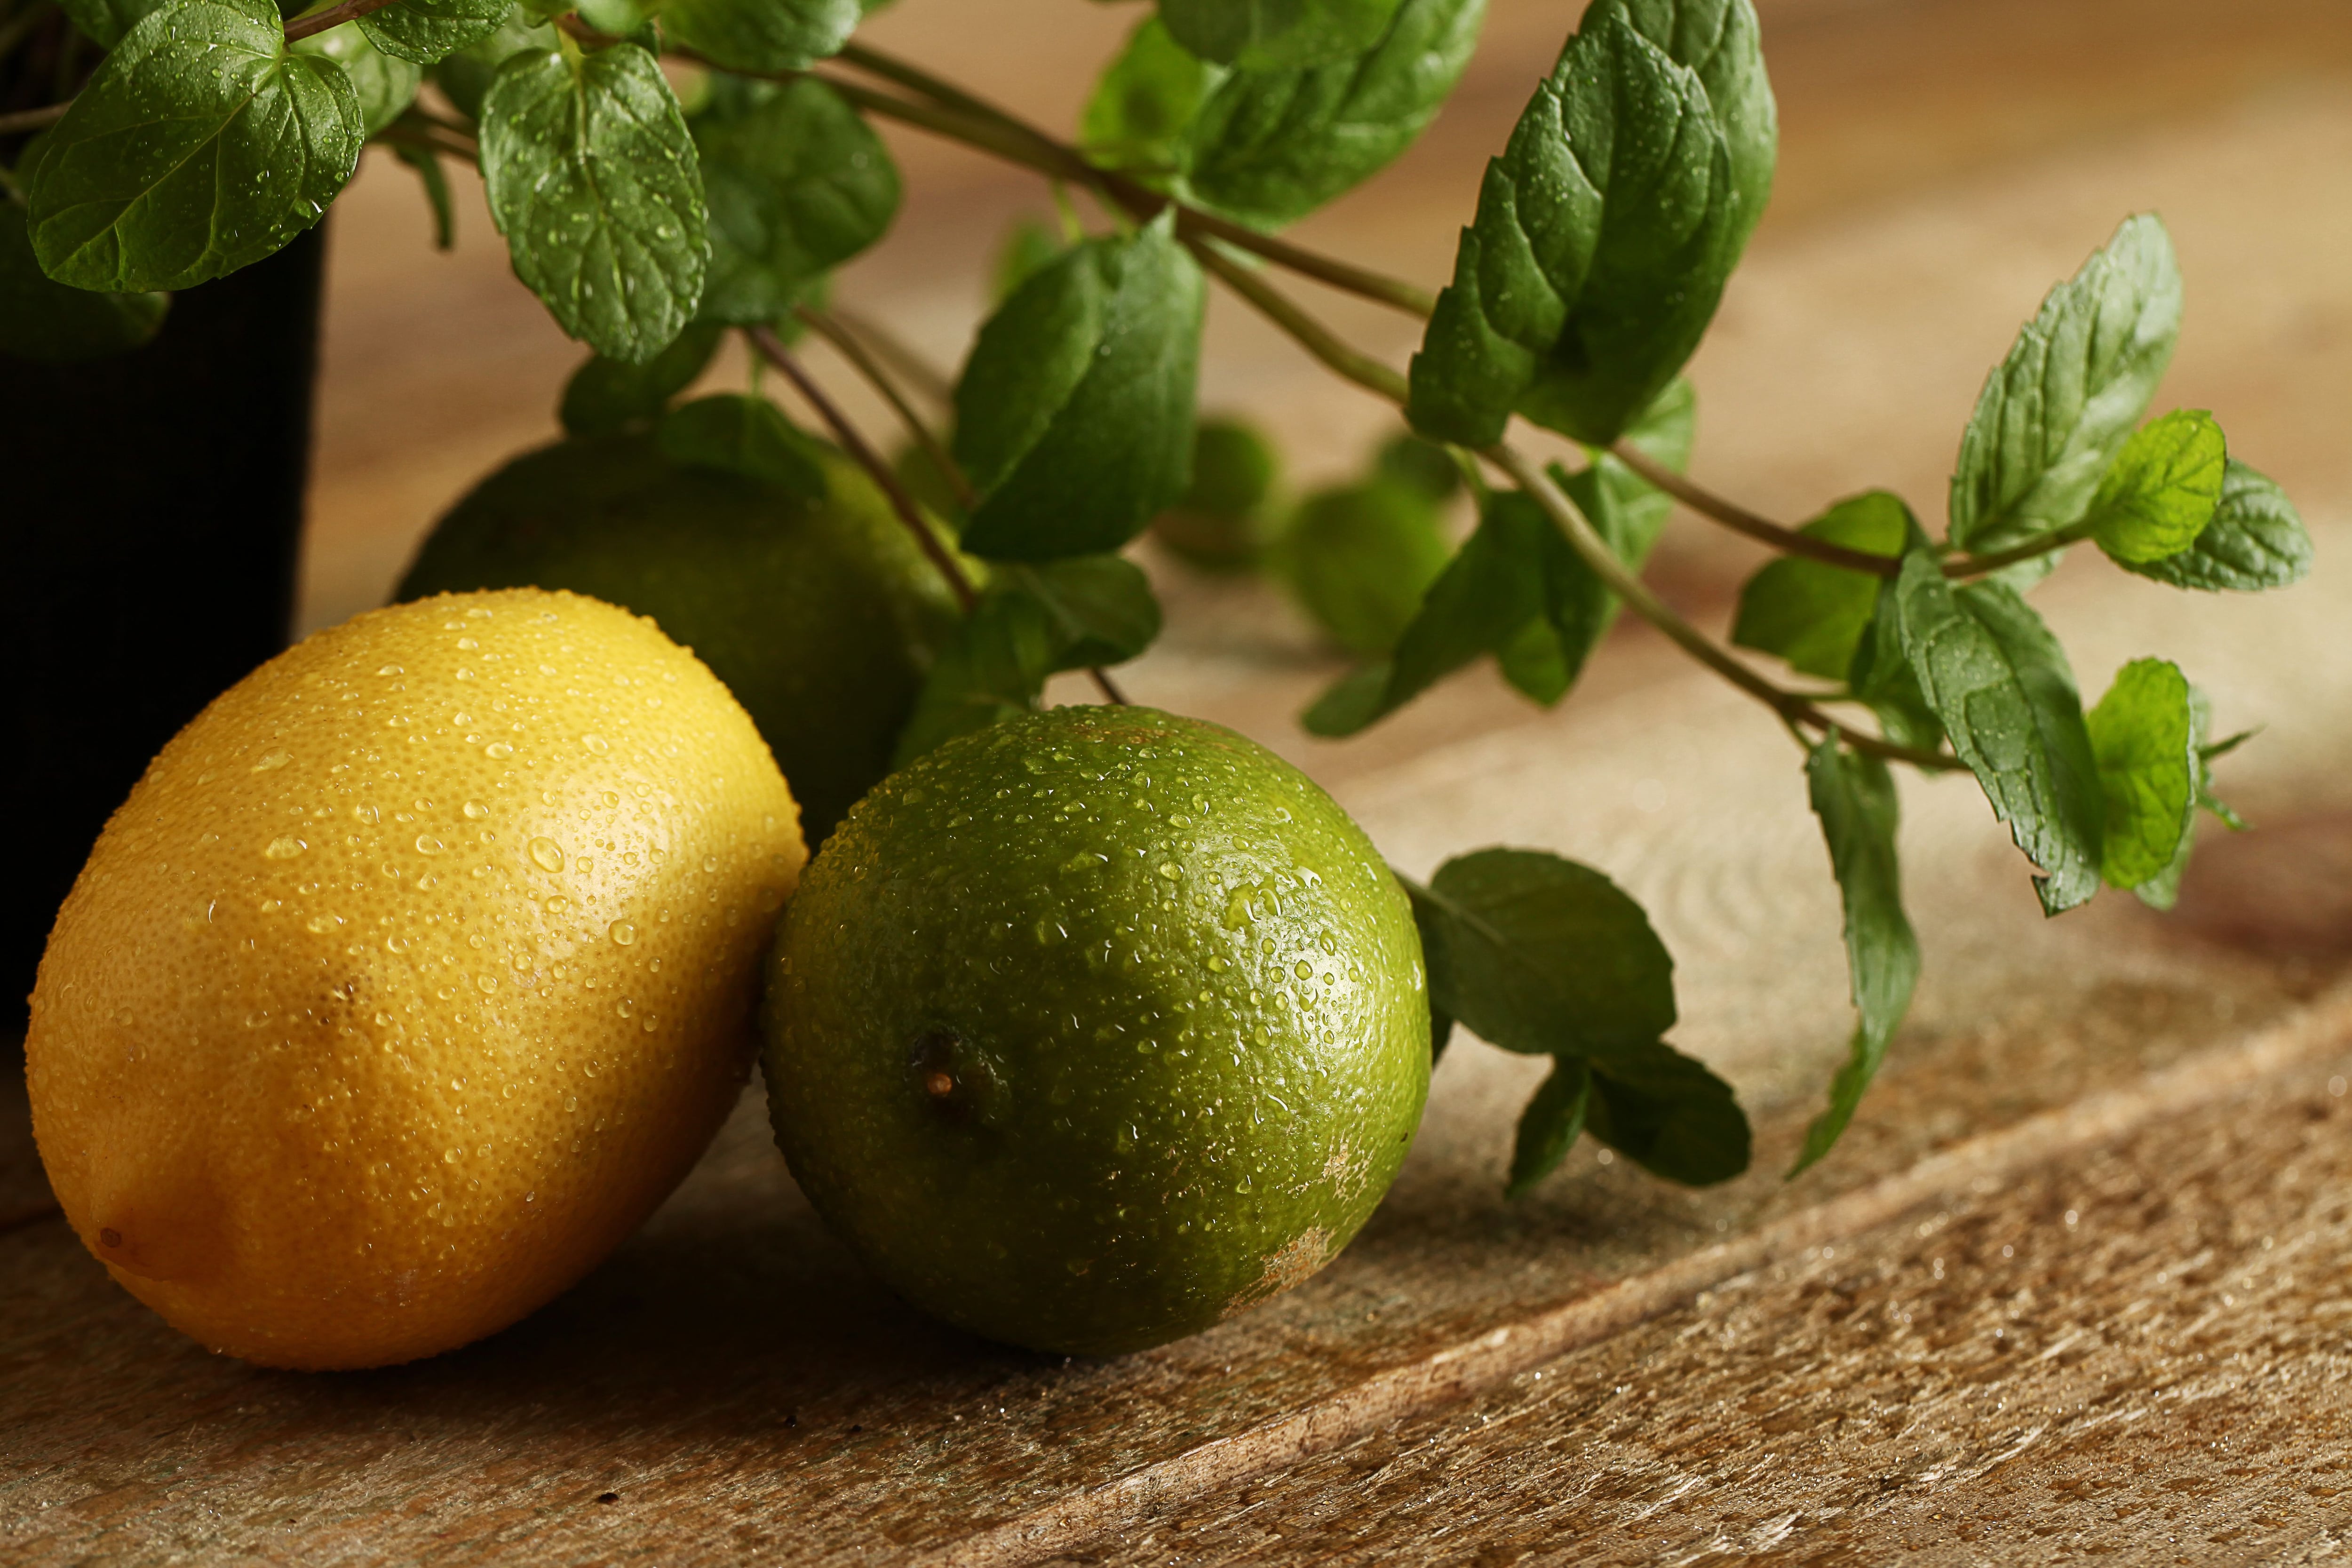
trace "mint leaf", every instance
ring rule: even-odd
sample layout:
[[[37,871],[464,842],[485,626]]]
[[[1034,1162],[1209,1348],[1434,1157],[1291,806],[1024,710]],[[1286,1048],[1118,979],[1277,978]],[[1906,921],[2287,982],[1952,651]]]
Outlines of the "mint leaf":
[[[1745,146],[1739,160],[1700,74],[1645,36],[1629,13],[1669,19],[1662,7],[1597,5],[1520,119],[1504,155],[1489,163],[1473,226],[1464,233],[1454,269],[1412,367],[1409,416],[1423,434],[1474,447],[1492,444],[1513,410],[1594,446],[1610,443],[1668,385],[1703,334],[1769,184],[1769,142]],[[1717,6],[1723,45],[1702,59],[1729,102],[1769,101],[1748,0]],[[1679,46],[1680,27],[1661,28]],[[1758,130],[1748,110],[1742,134]]]
[[[1272,566],[1296,599],[1332,639],[1353,653],[1377,655],[1391,648],[1419,610],[1424,593],[1446,567],[1449,552],[1436,507],[1423,493],[1389,481],[1377,479],[1309,495],[1270,554]]]
[[[667,0],[657,8],[664,36],[701,54],[723,68],[749,72],[796,71],[838,52],[855,30],[863,15],[858,0]]]
[[[692,316],[700,295],[709,251],[707,216],[695,148],[676,99],[652,56],[633,43],[583,55],[559,48],[520,52],[502,64],[485,98],[480,141],[482,171],[492,217],[509,243],[516,274],[542,299],[565,331],[614,359],[642,364],[671,342]]]
[[[2190,686],[2176,665],[2155,658],[2128,662],[2086,720],[2105,805],[2102,874],[2110,886],[2133,889],[2158,879],[2173,863],[2195,817],[2202,779],[2198,746],[2203,738],[2193,712]]]
[[[957,385],[953,456],[973,486],[983,493],[1003,482],[1047,433],[1095,363],[1114,282],[1105,263],[1104,242],[1091,241],[1061,252],[1035,268],[1011,291],[982,328]]]
[[[194,0],[150,14],[121,39],[47,137],[29,190],[29,237],[45,273],[60,283],[95,290],[131,293],[190,287],[265,258],[318,221],[354,171],[363,134],[359,97],[332,61],[288,49],[275,7],[263,0]]]
[[[1528,1054],[1574,1054],[1601,1058],[1650,1049],[1675,1020],[1671,960],[1637,903],[1598,871],[1546,852],[1496,847],[1456,858],[1440,868],[1423,896],[1433,912],[1423,934],[1433,1004],[1497,1047]]]
[[[50,363],[72,363],[124,353],[151,342],[162,326],[171,302],[168,293],[97,293],[59,284],[43,274],[27,237],[24,209],[0,197],[0,354]]]
[[[1025,283],[983,328],[956,391],[955,454],[982,496],[964,533],[964,547],[982,556],[1030,561],[1116,550],[1184,491],[1189,479],[1203,294],[1200,271],[1174,237],[1172,208],[1132,237],[1090,240]]]
[[[1195,426],[1191,479],[1179,501],[1152,520],[1152,534],[1162,544],[1193,564],[1215,571],[1243,567],[1257,562],[1272,539],[1280,518],[1276,503],[1278,462],[1273,447],[1256,427],[1237,418],[1215,416],[1200,419]]]
[[[2154,561],[2122,562],[2127,571],[2179,587],[2209,591],[2256,591],[2292,584],[2308,574],[2313,552],[2311,540],[2293,505],[2277,483],[2246,464],[2231,458],[2225,465],[2221,494],[2211,519],[2187,551]]]
[[[2122,564],[2142,563],[2174,556],[2191,547],[2214,514],[2222,491],[2227,458],[2225,437],[2210,413],[2181,409],[2151,423],[2131,437],[2106,472],[2084,521],[2103,552]]]
[[[2105,805],[2078,692],[2063,649],[2040,619],[2012,589],[1989,582],[1953,591],[1931,550],[1916,547],[1906,554],[1894,590],[1903,647],[1921,692],[2021,849],[2041,868],[2033,882],[2046,913],[2055,914],[2089,900],[2099,888]]]
[[[1391,163],[1421,135],[1454,87],[1476,44],[1486,0],[1402,0],[1385,31],[1362,53],[1323,64],[1294,68],[1238,70],[1221,80],[1191,121],[1188,142],[1178,156],[1195,200],[1244,222],[1270,228],[1302,217]]]
[[[1892,778],[1884,762],[1841,748],[1833,738],[1822,740],[1808,758],[1807,775],[1811,805],[1821,822],[1843,901],[1852,997],[1859,1018],[1846,1060],[1833,1079],[1827,1109],[1810,1124],[1802,1149],[1789,1174],[1793,1177],[1826,1154],[1842,1134],[1875,1073],[1910,1003],[1921,966],[1916,941],[1902,905],[1896,837],[1900,808]]]
[[[388,56],[429,66],[457,51],[478,44],[500,30],[512,13],[511,0],[397,0],[394,4],[358,18],[357,25],[374,47]]]
[[[1832,680],[1845,680],[1877,605],[1881,577],[1792,556],[1783,556],[1764,566],[1742,587],[1732,635],[1733,644],[1779,656],[1801,672]],[[1809,537],[1893,559],[1900,556],[1916,524],[1906,503],[1890,492],[1872,491],[1843,500],[1799,531]]]
[[[714,93],[711,110],[696,117],[693,125],[709,211],[710,261],[700,312],[707,318],[739,325],[769,322],[787,314],[810,282],[879,240],[895,216],[902,193],[897,168],[878,137],[835,89],[811,77],[778,88],[747,83],[740,92]]]
[[[1027,279],[1062,256],[1067,247],[1058,235],[1034,218],[1024,216],[1014,220],[1003,238],[991,270],[990,299],[992,306],[1002,306]]]
[[[1653,1043],[1637,1050],[1594,1059],[1585,1126],[1591,1135],[1657,1175],[1686,1185],[1704,1186],[1731,1179],[1747,1170],[1751,1155],[1751,1131],[1729,1087],[1701,1064],[1661,1043]]]
[[[2215,743],[2206,740],[2210,729],[2210,703],[2204,694],[2191,686],[2188,693],[2194,807],[2212,813],[2233,831],[2243,831],[2247,826],[2235,811],[2215,795],[2210,763],[2251,737],[2252,731],[2243,731]],[[2151,908],[2166,911],[2176,905],[2180,881],[2193,848],[2195,812],[2192,808],[2170,860],[2159,872],[2132,886],[2136,896]]]
[[[2002,549],[2074,524],[2084,516],[2110,466],[2145,412],[2174,349],[2180,319],[2181,284],[2169,237],[2158,218],[2142,214],[2128,219],[2070,280],[2053,289],[1985,384],[1964,435],[1950,489],[1948,538],[1953,546],[1979,552]]]
[[[1379,37],[1398,7],[1398,0],[1160,0],[1159,15],[1177,42],[1202,59],[1254,69],[1294,68],[1341,59],[1360,52]]]
[[[346,23],[294,42],[291,47],[295,52],[323,57],[338,64],[352,85],[359,102],[363,133],[372,136],[398,119],[413,101],[423,79],[423,69],[413,61],[379,50],[356,24]]]
[[[901,767],[950,739],[1034,710],[1062,645],[1049,609],[1032,594],[1017,591],[987,593],[949,638],[929,672],[892,759],[892,768]]]
[[[1599,0],[1579,26],[1585,31],[1605,13],[1614,13],[1673,59],[1696,73],[1707,92],[1711,112],[1724,133],[1741,212],[1742,244],[1760,218],[1769,199],[1777,155],[1777,110],[1762,58],[1759,24],[1752,5],[1742,0]]]
[[[1161,626],[1161,610],[1141,569],[1116,554],[1067,557],[1034,565],[1009,563],[993,568],[993,583],[1028,594],[1045,607],[1055,637],[1052,670],[1117,665],[1138,657],[1157,638]]]
[[[484,98],[499,65],[525,49],[545,50],[557,48],[557,33],[551,26],[535,23],[520,6],[510,6],[501,26],[480,40],[446,56],[430,68],[429,75],[454,106],[469,120],[480,120]]]
[[[1187,158],[1185,133],[1224,71],[1181,47],[1156,15],[1139,24],[1122,50],[1101,75],[1081,115],[1079,144],[1096,163],[1160,180],[1180,171]]]
[[[1592,1088],[1592,1075],[1582,1060],[1570,1057],[1555,1058],[1551,1071],[1525,1109],[1517,1125],[1506,1191],[1507,1197],[1519,1197],[1559,1166],[1583,1131]]]
[[[714,468],[730,472],[807,500],[822,500],[830,490],[816,443],[792,426],[772,403],[761,396],[731,394],[708,396],[679,406],[662,416],[656,440],[666,458],[683,466]]]
[[[565,430],[578,436],[604,435],[659,418],[672,399],[701,375],[716,351],[724,329],[713,322],[689,325],[667,346],[645,363],[634,364],[596,354],[583,363],[567,383],[558,410]]]
[[[112,49],[142,19],[173,0],[59,0],[69,20],[88,37],[106,49]]]

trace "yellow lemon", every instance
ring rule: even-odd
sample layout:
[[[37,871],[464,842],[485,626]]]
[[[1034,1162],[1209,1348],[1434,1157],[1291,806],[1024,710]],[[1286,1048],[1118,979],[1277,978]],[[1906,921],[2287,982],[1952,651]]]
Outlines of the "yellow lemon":
[[[693,1163],[738,1094],[751,1059],[760,953],[805,858],[793,799],[749,718],[709,671],[646,621],[591,598],[520,590],[439,597],[373,613],[311,637],[232,688],[169,743],[109,824],[57,920],[33,994],[26,1057],[37,1141],[58,1198],[84,1242],[130,1291],[206,1346],[266,1364],[311,1369],[389,1364],[453,1348],[515,1321],[578,1279],[647,1215]]]

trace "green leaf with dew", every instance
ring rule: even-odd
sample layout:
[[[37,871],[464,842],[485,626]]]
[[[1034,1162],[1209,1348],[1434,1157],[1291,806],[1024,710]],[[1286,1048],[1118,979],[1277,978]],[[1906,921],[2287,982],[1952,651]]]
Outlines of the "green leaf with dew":
[[[1360,53],[1380,37],[1399,6],[1399,0],[1160,0],[1159,17],[1184,48],[1205,60],[1253,69],[1293,68],[1339,60]]]
[[[1876,606],[1883,577],[1791,555],[1778,558],[1760,569],[1741,589],[1731,640],[1736,645],[1779,656],[1798,671],[1832,680],[1845,680]],[[1808,537],[1893,560],[1900,556],[1916,524],[1905,502],[1887,491],[1872,491],[1843,500],[1798,531]]]
[[[2212,517],[2188,550],[2154,561],[2120,563],[2130,572],[2173,586],[2207,591],[2258,591],[2293,584],[2308,574],[2313,556],[2312,542],[2296,510],[2280,485],[2247,464],[2230,458],[2225,467],[2221,493]]]
[[[104,60],[47,138],[28,189],[30,238],[44,272],[58,282],[94,290],[131,294],[190,287],[266,258],[317,222],[354,171],[364,132],[359,97],[340,66],[321,56],[294,52],[286,45],[276,9],[265,0],[191,0],[155,11],[135,25]]]
[[[633,43],[583,54],[566,46],[517,53],[501,65],[484,101],[480,147],[484,182],[493,219],[509,243],[516,274],[541,298],[563,330],[609,357],[637,364],[650,360],[677,337],[697,310],[708,260],[707,214],[695,146],[677,100],[653,56]]]
[[[397,0],[393,4],[359,18],[356,25],[373,46],[388,56],[423,65],[431,65],[456,52],[483,42],[505,26],[512,14],[511,0]]]

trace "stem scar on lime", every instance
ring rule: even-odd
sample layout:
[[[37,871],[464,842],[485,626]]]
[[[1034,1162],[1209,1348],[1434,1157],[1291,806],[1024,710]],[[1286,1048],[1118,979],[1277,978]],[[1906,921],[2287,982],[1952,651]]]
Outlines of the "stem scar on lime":
[[[1214,725],[1139,708],[1070,707],[1018,718],[950,742],[886,780],[854,808],[810,868],[778,934],[765,1005],[766,1068],[777,1140],[811,1203],[892,1288],[934,1315],[990,1338],[1064,1353],[1118,1354],[1192,1333],[1310,1277],[1359,1231],[1402,1164],[1425,1100],[1430,1068],[1426,977],[1408,901],[1366,835],[1306,776],[1251,742]]]

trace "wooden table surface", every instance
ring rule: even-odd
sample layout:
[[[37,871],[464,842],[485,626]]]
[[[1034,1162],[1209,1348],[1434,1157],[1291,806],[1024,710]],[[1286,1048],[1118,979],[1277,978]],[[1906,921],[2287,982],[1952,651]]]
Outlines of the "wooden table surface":
[[[1154,560],[1172,632],[1129,679],[1137,697],[1232,722],[1303,762],[1410,871],[1488,841],[1546,846],[1601,865],[1647,903],[1676,958],[1685,1023],[1675,1038],[1733,1079],[1759,1124],[1757,1173],[1704,1194],[1663,1186],[1584,1149],[1528,1199],[1500,1198],[1510,1124],[1539,1067],[1464,1041],[1444,1061],[1412,1163],[1363,1237],[1307,1287],[1192,1341],[1108,1363],[993,1348],[928,1323],[866,1279],[797,1196],[750,1100],[673,1201],[589,1281],[508,1333],[425,1364],[331,1377],[263,1372],[203,1353],[113,1287],[48,1207],[15,1082],[0,1093],[0,1562],[1008,1563],[1869,1561],[2336,1561],[2352,1544],[2352,15],[2339,0],[1765,0],[1786,133],[1777,204],[1699,361],[1702,476],[1787,515],[1868,484],[1893,484],[1931,511],[1978,381],[2037,299],[2134,209],[2165,214],[2188,274],[2189,319],[2164,402],[2218,409],[2238,451],[2289,485],[2322,551],[2307,585],[2255,601],[2173,595],[2081,559],[2041,592],[2088,686],[2137,653],[2170,653],[2213,695],[2225,728],[2266,727],[2221,773],[2256,831],[2205,835],[2179,911],[2161,918],[2111,895],[2056,923],[2040,920],[2021,864],[1967,780],[1905,785],[1907,890],[1927,962],[1917,1005],[1856,1126],[1832,1161],[1791,1184],[1783,1170],[1849,1028],[1834,894],[1786,739],[1751,706],[1628,629],[1560,711],[1537,713],[1477,673],[1359,742],[1311,742],[1291,718],[1338,665],[1264,589],[1207,584]],[[477,206],[456,257],[434,258],[404,171],[372,159],[336,224],[306,618],[322,625],[377,601],[436,511],[504,456],[551,434],[554,394],[576,357],[510,279]],[[1575,8],[1502,0],[1458,106],[1394,172],[1307,226],[1314,241],[1435,280],[1475,181]],[[900,139],[911,196],[898,232],[844,280],[843,294],[952,363],[981,308],[969,261],[1037,191],[952,150]],[[878,24],[898,44],[1064,120],[1133,10],[1059,0],[904,0]],[[1213,316],[1209,396],[1276,425],[1309,479],[1345,468],[1381,428],[1378,412],[1222,303]],[[1679,604],[1714,619],[1755,555],[1685,521],[1653,575]],[[1401,361],[1409,323],[1318,298],[1328,319]]]

